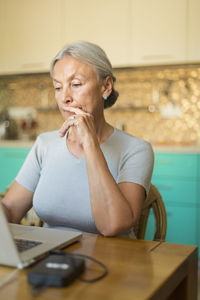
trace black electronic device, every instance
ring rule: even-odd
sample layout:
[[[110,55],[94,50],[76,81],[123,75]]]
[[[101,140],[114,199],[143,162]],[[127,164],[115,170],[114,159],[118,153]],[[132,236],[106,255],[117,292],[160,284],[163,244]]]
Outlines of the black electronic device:
[[[35,287],[55,286],[60,287],[66,286],[70,283],[84,271],[85,267],[85,261],[83,258],[73,257],[69,255],[51,254],[45,259],[40,262],[35,266],[28,272],[28,282]]]

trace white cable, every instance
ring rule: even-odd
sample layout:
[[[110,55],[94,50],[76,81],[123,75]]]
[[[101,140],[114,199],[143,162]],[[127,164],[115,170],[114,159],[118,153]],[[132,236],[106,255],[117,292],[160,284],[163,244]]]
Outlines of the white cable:
[[[13,271],[7,276],[2,280],[0,282],[0,288],[1,288],[7,284],[12,280],[13,280],[15,276],[18,272],[20,270],[16,269]]]

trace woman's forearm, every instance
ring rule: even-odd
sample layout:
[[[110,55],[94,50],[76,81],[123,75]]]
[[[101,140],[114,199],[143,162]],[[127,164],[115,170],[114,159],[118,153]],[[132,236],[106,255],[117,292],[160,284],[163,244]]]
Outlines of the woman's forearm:
[[[99,146],[92,143],[87,149],[86,154],[86,160],[87,168],[90,190],[90,194],[92,210],[95,222],[98,230],[104,235],[115,235],[119,234],[132,226],[134,222],[134,218],[132,209],[129,203],[125,197],[120,190],[118,185],[110,172],[107,164],[103,154]]]
[[[30,191],[25,188],[18,183],[18,182],[14,181],[5,196],[1,201],[3,205],[8,221],[12,223],[19,223],[23,217],[31,207],[32,205],[33,192]]]

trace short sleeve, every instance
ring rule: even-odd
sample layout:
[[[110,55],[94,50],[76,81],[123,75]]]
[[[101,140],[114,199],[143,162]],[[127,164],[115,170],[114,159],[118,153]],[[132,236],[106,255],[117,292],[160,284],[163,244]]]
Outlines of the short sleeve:
[[[23,186],[34,193],[35,190],[40,177],[41,166],[42,162],[42,151],[43,153],[41,146],[40,138],[38,137],[35,142],[32,148],[26,158],[21,168],[16,177],[16,181]]]
[[[137,146],[132,148],[130,147],[126,151],[121,159],[119,169],[118,183],[121,182],[132,182],[141,185],[145,188],[147,195],[149,190],[150,186],[153,169],[154,161],[154,155],[153,150],[150,143],[143,141],[143,142],[138,144]]]

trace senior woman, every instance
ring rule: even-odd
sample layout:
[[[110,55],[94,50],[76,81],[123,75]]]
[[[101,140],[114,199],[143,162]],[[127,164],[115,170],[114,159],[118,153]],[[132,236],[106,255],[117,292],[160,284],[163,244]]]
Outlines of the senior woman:
[[[117,99],[118,95],[114,88],[115,77],[113,75],[111,65],[104,51],[97,45],[83,41],[72,44],[61,50],[54,59],[51,66],[51,73],[57,104],[64,120],[60,130],[44,133],[38,136],[34,144],[15,180],[2,202],[10,222],[18,223],[32,206],[37,214],[44,222],[45,226],[66,228],[101,234],[105,236],[114,236],[118,235],[133,236],[133,228],[140,216],[142,207],[149,190],[153,166],[153,153],[151,145],[147,142],[114,128],[106,122],[104,115],[104,109],[113,105]]]

